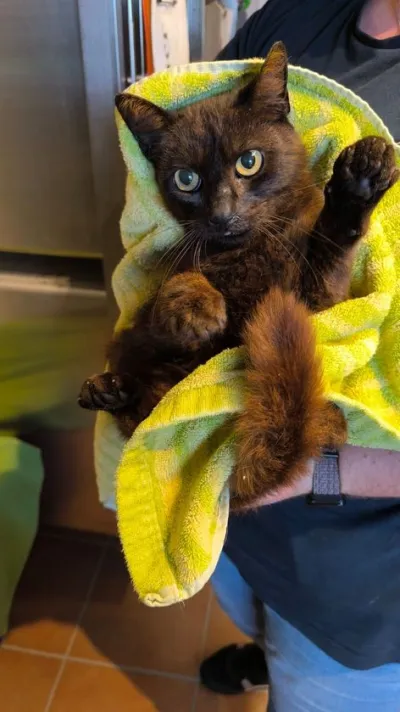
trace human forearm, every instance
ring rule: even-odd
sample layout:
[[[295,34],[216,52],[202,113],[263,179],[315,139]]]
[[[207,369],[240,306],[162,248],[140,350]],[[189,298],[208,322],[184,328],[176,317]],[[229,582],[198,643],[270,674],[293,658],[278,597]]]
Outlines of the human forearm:
[[[340,465],[341,485],[343,494],[351,496],[362,497],[400,498],[400,452],[386,450],[357,447],[346,445],[340,450]],[[294,487],[292,496],[296,496],[309,493],[312,488],[312,465],[309,471]]]
[[[400,497],[400,452],[384,450],[345,446],[340,452],[340,465],[342,488],[344,494],[361,497]]]
[[[377,449],[364,448],[345,445],[340,452],[340,470],[342,491],[344,495],[368,498],[400,498],[400,452]],[[313,463],[311,463],[308,472],[291,486],[283,488],[277,493],[267,496],[258,502],[257,506],[272,504],[286,499],[309,494],[312,489],[312,483]]]

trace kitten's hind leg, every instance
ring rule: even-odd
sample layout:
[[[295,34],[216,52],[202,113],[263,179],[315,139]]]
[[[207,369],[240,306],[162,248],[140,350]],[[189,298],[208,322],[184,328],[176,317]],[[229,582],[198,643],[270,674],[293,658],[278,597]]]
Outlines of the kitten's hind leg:
[[[92,410],[104,410],[113,413],[129,405],[133,402],[134,398],[129,392],[129,386],[126,380],[122,377],[108,372],[97,374],[89,378],[83,383],[78,399],[78,403],[82,408]]]

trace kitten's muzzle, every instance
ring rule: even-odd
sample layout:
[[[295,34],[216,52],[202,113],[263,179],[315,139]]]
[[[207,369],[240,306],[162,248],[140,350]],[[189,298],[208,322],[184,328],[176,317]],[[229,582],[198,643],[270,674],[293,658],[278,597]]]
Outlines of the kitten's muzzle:
[[[249,229],[248,224],[237,215],[222,216],[217,215],[210,218],[209,223],[208,238],[224,244],[230,243],[238,241],[245,236]]]

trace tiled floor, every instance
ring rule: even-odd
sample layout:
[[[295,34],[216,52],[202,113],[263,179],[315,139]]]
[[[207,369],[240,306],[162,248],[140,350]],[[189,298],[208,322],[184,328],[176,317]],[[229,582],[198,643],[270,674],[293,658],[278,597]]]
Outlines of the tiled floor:
[[[223,645],[243,638],[219,609],[209,587],[185,605],[164,609],[149,609],[138,602],[130,583],[117,542],[110,538],[53,531],[39,534],[15,598],[11,629],[0,650],[0,681],[1,709],[7,712],[156,712],[265,712],[266,702],[264,694],[249,695],[235,699],[213,696],[200,689],[197,678],[198,665],[203,657]]]

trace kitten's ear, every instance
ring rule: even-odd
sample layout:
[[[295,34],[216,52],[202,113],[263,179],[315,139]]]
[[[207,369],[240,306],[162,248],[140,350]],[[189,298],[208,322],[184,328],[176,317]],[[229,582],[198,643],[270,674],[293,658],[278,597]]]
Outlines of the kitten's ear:
[[[170,114],[166,111],[146,100],[139,97],[124,93],[117,95],[115,99],[116,106],[125,122],[132,133],[137,140],[142,151],[146,157],[150,160],[154,159],[155,152],[164,132],[171,122]]]
[[[282,42],[276,42],[272,47],[261,69],[260,74],[238,93],[238,103],[252,105],[265,111],[266,118],[273,120],[278,120],[287,116],[290,111],[290,106],[287,88],[288,68],[288,58],[285,46]]]

